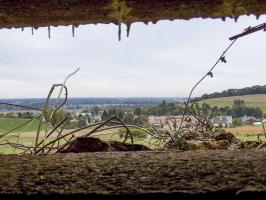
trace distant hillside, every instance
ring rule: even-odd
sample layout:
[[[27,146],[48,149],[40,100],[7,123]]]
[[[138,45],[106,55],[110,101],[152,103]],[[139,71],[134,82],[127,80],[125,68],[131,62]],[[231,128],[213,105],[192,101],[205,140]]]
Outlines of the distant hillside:
[[[199,104],[206,103],[212,106],[223,107],[227,106],[231,107],[233,104],[235,99],[245,100],[244,101],[246,106],[255,108],[258,107],[265,113],[266,113],[266,94],[254,94],[252,95],[235,96],[227,97],[222,97],[218,98],[206,99],[199,101]]]
[[[256,85],[255,86],[242,88],[243,89],[231,89],[225,90],[221,92],[217,92],[209,94],[205,94],[200,97],[193,98],[191,101],[193,102],[200,101],[208,99],[218,98],[225,97],[231,97],[247,95],[262,94],[266,94],[266,85],[262,86]]]
[[[83,107],[81,106],[96,105],[131,105],[135,106],[144,105],[153,105],[160,104],[164,99],[167,103],[171,103],[179,101],[183,101],[187,98],[181,97],[160,97],[156,98],[150,97],[139,97],[119,98],[97,97],[89,97],[87,98],[69,98],[64,107],[62,108],[67,109],[74,109],[72,108],[78,109]],[[27,106],[29,106],[41,109],[44,105],[45,99],[41,98],[24,98],[20,99],[0,99],[0,102],[19,104]],[[0,103],[0,111],[13,110],[15,106],[5,105],[1,105]],[[56,99],[50,99],[50,106],[51,106],[55,105]],[[20,108],[15,108],[18,109]]]
[[[86,97],[82,98],[68,98],[67,104],[87,104],[91,105],[98,104],[137,104],[158,104],[162,102],[164,100],[169,103],[179,101],[183,101],[187,98],[183,97],[127,97],[123,98],[113,97]],[[14,103],[20,104],[19,103],[26,105],[24,104],[39,104],[43,105],[46,99],[42,98],[22,98],[20,99],[0,99],[1,102]],[[56,99],[53,98],[49,100],[51,103],[55,103]]]

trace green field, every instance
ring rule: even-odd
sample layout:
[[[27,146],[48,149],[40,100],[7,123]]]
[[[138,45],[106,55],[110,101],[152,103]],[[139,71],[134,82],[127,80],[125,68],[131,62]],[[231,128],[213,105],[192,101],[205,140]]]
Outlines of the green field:
[[[39,120],[35,119],[34,118],[31,122],[29,119],[11,118],[0,118],[0,140],[1,144],[7,140],[12,143],[20,143],[24,145],[30,146],[34,146],[33,145],[35,141],[34,133],[37,132],[38,127],[39,123]],[[6,146],[0,146],[0,153],[6,153],[4,154],[11,153],[17,153],[21,152],[18,149],[14,151],[14,149],[9,146],[5,145]],[[3,137],[1,137],[1,135],[6,135],[4,134],[18,127],[23,124],[24,124],[23,126],[17,129],[11,133]],[[27,137],[23,136],[23,133],[31,133],[32,137]],[[45,124],[44,126],[43,124],[42,129],[42,130],[46,128]],[[27,121],[30,121],[29,123],[26,124]]]
[[[212,106],[222,107],[227,106],[232,106],[235,99],[240,99],[245,101],[246,106],[251,107],[259,107],[265,114],[266,112],[266,94],[258,94],[254,95],[249,95],[239,96],[225,97],[209,99],[203,100],[198,103],[202,104],[204,102]]]
[[[3,146],[0,146],[0,154],[16,154],[21,152],[21,150],[17,149],[15,149],[7,145]],[[20,137],[18,142],[25,145],[30,146],[34,146],[35,141],[35,137]],[[238,135],[237,138],[242,140],[243,141],[257,141],[257,136],[255,135],[248,135],[250,136],[244,135]],[[93,136],[100,139],[104,141],[107,141],[111,138],[109,137],[113,134],[105,134],[103,135]],[[134,143],[139,144],[150,146],[152,141],[144,140],[139,140],[134,142]],[[7,141],[12,142],[16,143],[18,138],[16,137],[9,137]],[[114,135],[111,140],[119,141],[123,141],[119,137],[118,135]],[[264,141],[265,141],[265,138],[263,137],[260,138]],[[53,138],[49,138],[48,141],[55,139]],[[40,140],[42,139],[41,137]],[[130,142],[129,140],[128,142]]]
[[[29,119],[11,118],[0,118],[0,133],[3,133],[15,128],[16,127],[17,127],[28,121],[29,121]],[[39,122],[39,120],[35,119],[31,121],[31,122],[24,126],[16,130],[16,132],[30,132],[37,131]]]
[[[0,144],[6,143],[6,142],[22,144],[29,147],[34,147],[36,138],[34,137],[36,133],[38,122],[37,120],[33,122],[30,126],[26,128],[21,131],[18,131],[8,135],[1,137],[1,134],[11,129],[19,124],[23,124],[24,122],[28,120],[8,119],[2,120],[1,118],[1,122],[0,124],[3,124],[0,135]],[[119,141],[123,142],[124,138],[120,138],[119,134],[115,134],[113,133],[118,133],[118,129],[114,129],[116,130],[107,130],[97,133],[93,134],[92,137],[95,137],[100,139],[104,141],[108,141],[110,140],[115,141]],[[16,154],[22,152],[22,150],[18,149],[14,149],[14,148],[7,144],[3,145],[0,145],[0,154]],[[134,138],[134,143],[137,144],[143,144],[149,146],[154,142],[154,140],[146,139],[140,139]],[[81,135],[88,132],[92,130],[93,129],[88,129],[81,131]],[[48,142],[55,139],[55,136],[52,136],[47,139],[47,143]],[[61,140],[61,145],[66,141],[62,140]],[[40,141],[44,138],[40,136],[39,141]],[[131,142],[129,137],[127,141],[127,142]],[[66,130],[65,134],[66,133],[70,131]],[[76,135],[77,138],[80,135]],[[67,140],[70,137],[66,137]]]
[[[235,137],[238,137],[236,138],[241,140],[244,141],[258,141],[258,136],[256,135],[247,135],[249,136],[245,135],[247,136],[241,135],[243,136],[240,135]],[[260,139],[262,141],[266,141],[265,137],[261,136]]]
[[[34,146],[35,142],[35,137],[19,137],[19,139],[18,141],[18,137],[17,137],[13,135],[12,137],[7,137],[4,139],[8,139],[9,142],[15,143],[19,142],[18,143],[28,146]],[[118,134],[112,135],[114,134],[101,134],[92,136],[100,139],[103,141],[110,141],[108,140],[117,141],[123,141],[119,136]],[[8,145],[0,145],[0,154],[14,154],[22,152],[21,150],[12,148]],[[135,142],[133,143],[137,144],[141,144],[149,146],[151,145],[150,142],[152,141],[144,140],[134,140]],[[51,138],[48,138],[47,142],[52,140],[56,138],[53,137],[49,137]],[[40,141],[44,138],[39,138],[39,142]],[[126,141],[129,142],[130,142],[130,140]]]
[[[38,125],[39,120],[33,120],[32,122],[16,131],[16,132],[8,135],[4,137],[0,138],[0,144],[7,140],[12,143],[19,143],[28,146],[34,146],[35,142],[35,136]],[[236,128],[228,130],[229,131],[236,135],[236,137],[242,140],[248,140],[253,141],[257,140],[257,133],[262,131],[262,127],[254,127],[250,126],[248,127],[244,127]],[[28,121],[28,119],[3,118],[0,118],[0,135]],[[91,135],[104,141],[114,140],[117,141],[122,141],[118,134],[113,134],[117,131],[113,130],[108,130],[97,134]],[[21,153],[21,150],[12,148],[8,145],[0,145],[0,153],[7,154]],[[133,142],[135,143],[142,144],[150,146],[154,140],[150,141],[149,139],[140,139]],[[56,137],[52,136],[46,141],[52,140]],[[92,129],[87,129],[84,133],[89,131]],[[263,141],[266,139],[262,137]],[[39,141],[42,139],[40,136]],[[127,141],[130,142],[130,140]],[[214,101],[217,102],[219,101]]]
[[[30,147],[34,147],[35,142],[36,138],[34,137],[17,137],[13,135],[12,136],[6,137],[5,136],[4,141],[2,138],[1,140],[1,144],[2,142],[4,143],[6,139],[10,142],[13,143],[23,144],[24,145]],[[21,152],[23,151],[19,149],[16,149],[8,145],[0,145],[0,154],[17,154]],[[48,142],[53,140],[56,138],[54,137],[49,137],[46,141]],[[42,137],[40,137],[39,140],[39,142],[44,138]],[[63,141],[61,141],[60,144],[61,145],[65,142]],[[66,137],[67,140],[70,137]]]
[[[6,143],[7,141],[11,143],[17,143],[33,147],[35,143],[35,136],[37,132],[39,121],[35,119],[33,120],[29,123],[14,131],[13,131],[7,135],[4,133],[6,133],[28,121],[29,121],[29,119],[7,118],[0,118],[0,144]],[[123,139],[119,137],[119,135],[118,134],[114,134],[118,129],[114,130],[108,130],[94,134],[93,137],[96,137],[104,141],[114,140],[117,141],[123,141]],[[0,153],[8,154],[19,153],[22,151],[18,149],[15,149],[9,145],[7,144],[5,145],[0,145]],[[145,140],[135,140],[134,143],[149,145],[149,141],[144,139]],[[88,132],[93,129],[88,129],[81,131],[81,135]],[[55,136],[51,136],[47,141],[55,139]],[[39,141],[42,139],[44,131],[43,133],[42,131],[42,135],[40,135]],[[72,130],[65,130],[65,134],[66,133]],[[46,128],[45,124],[42,129]],[[62,142],[64,142],[63,139]],[[127,141],[130,142],[130,140]],[[78,136],[77,134],[76,137]]]

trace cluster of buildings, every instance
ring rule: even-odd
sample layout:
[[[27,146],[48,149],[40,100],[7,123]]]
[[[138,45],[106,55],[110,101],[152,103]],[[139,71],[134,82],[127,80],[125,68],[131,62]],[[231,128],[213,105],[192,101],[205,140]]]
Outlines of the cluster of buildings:
[[[153,126],[157,127],[162,128],[167,125],[167,121],[171,121],[171,119],[175,121],[178,124],[180,124],[183,117],[184,116],[157,116],[152,115],[148,116],[148,123]],[[215,116],[214,118],[213,116],[212,122],[215,127],[231,127],[233,124],[233,117],[231,116]],[[266,119],[263,120],[255,118],[254,116],[246,116],[246,115],[240,118],[242,124],[251,125],[258,126],[256,125],[261,125],[262,123],[266,123]]]
[[[260,125],[261,125],[261,124],[266,122],[266,119],[263,120],[255,118],[256,117],[250,116],[246,116],[246,115],[242,117],[241,120],[243,124],[252,125],[256,125],[254,126]]]
[[[170,121],[170,119],[174,120],[178,123],[179,122],[181,122],[182,118],[182,116],[159,116],[152,115],[148,116],[148,123],[153,126],[155,127],[162,128],[166,125],[167,125],[167,121]]]
[[[173,123],[180,124],[183,118],[183,116],[182,115],[176,116],[171,116],[173,115],[167,116],[159,116],[151,115],[149,116],[148,117],[148,123],[153,126],[155,127],[162,128],[163,128],[169,124],[173,125]],[[193,118],[190,119],[193,121],[195,121],[195,119]],[[184,120],[184,124],[186,123]]]
[[[233,121],[232,116],[217,116],[213,118],[212,121],[213,125],[216,127],[221,127],[219,126],[226,127],[231,127],[233,125]]]
[[[84,109],[83,111],[81,110],[77,111],[72,111],[68,113],[70,113],[73,120],[73,121],[77,120],[80,116],[85,117],[91,120],[89,121],[92,122],[98,122],[102,121],[102,115],[103,111],[100,111],[96,114],[93,113],[88,111],[89,112],[84,112]]]

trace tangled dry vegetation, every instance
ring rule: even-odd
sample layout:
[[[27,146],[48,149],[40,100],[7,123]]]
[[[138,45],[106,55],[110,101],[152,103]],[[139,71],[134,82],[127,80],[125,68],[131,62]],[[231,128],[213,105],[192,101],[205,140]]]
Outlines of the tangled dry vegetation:
[[[1,145],[8,145],[13,148],[23,150],[21,154],[50,154],[64,152],[105,151],[110,150],[149,150],[149,148],[142,145],[134,144],[134,139],[129,128],[139,129],[149,135],[148,131],[140,127],[130,125],[126,125],[123,121],[116,116],[113,116],[109,119],[105,121],[91,124],[85,126],[71,131],[64,134],[62,133],[70,119],[67,115],[62,121],[56,122],[55,116],[67,101],[68,97],[68,91],[65,82],[62,84],[56,84],[52,86],[47,97],[42,110],[32,107],[13,104],[8,104],[13,106],[26,108],[28,109],[41,111],[43,113],[36,118],[39,122],[38,129],[36,133],[35,142],[35,146],[29,146],[18,143],[12,143],[8,141],[7,136],[11,134],[20,128],[29,124],[34,120],[31,119],[20,125],[0,135],[0,139],[5,139],[0,144]],[[116,142],[112,141],[108,142],[102,142],[101,140],[90,137],[94,134],[104,131],[116,129],[120,129],[125,128],[124,138],[123,142]],[[56,88],[60,88],[60,90],[57,101],[52,109],[49,103]],[[88,130],[87,134],[80,135],[76,138],[76,134],[81,132],[83,130]],[[45,133],[43,138],[40,137],[40,132],[45,128]],[[61,93],[64,92],[64,98],[60,101]],[[126,143],[130,140],[130,144]],[[49,129],[47,125],[52,128]],[[113,135],[113,132],[109,133]],[[51,137],[55,135],[57,137]]]

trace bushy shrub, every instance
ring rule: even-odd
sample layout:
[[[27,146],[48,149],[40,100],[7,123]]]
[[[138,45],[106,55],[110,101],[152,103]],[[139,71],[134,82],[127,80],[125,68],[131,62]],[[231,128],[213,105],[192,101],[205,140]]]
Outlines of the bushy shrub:
[[[139,129],[133,128],[131,130],[130,128],[131,135],[132,133],[133,138],[144,139],[147,137],[147,134],[143,131]],[[122,128],[118,130],[118,133],[120,137],[121,138],[125,137],[126,133],[126,129],[124,128]]]
[[[237,127],[242,126],[242,122],[241,119],[237,118],[233,119],[233,120],[232,124],[233,122],[233,127]]]

